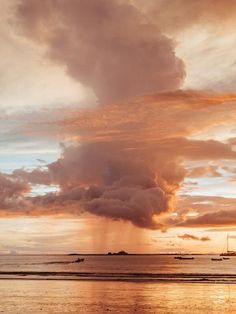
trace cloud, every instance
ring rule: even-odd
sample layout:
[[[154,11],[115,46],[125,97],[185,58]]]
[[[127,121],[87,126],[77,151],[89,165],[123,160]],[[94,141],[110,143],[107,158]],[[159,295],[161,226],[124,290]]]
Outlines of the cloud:
[[[140,8],[145,11],[151,20],[156,23],[164,30],[168,32],[179,32],[199,24],[206,26],[207,25],[214,25],[214,27],[221,25],[221,29],[227,26],[231,27],[235,24],[236,8],[236,4],[234,0],[217,1],[213,0],[198,1],[178,0],[161,0],[157,1],[153,0],[148,1],[142,0],[133,0],[134,3]]]
[[[179,165],[170,160],[165,162],[156,160],[155,163],[148,163],[148,156],[142,157],[134,151],[128,149],[125,144],[101,143],[88,143],[75,147],[66,147],[62,156],[58,161],[48,165],[50,175],[54,184],[59,184],[61,188],[60,193],[52,193],[42,197],[38,197],[34,198],[34,204],[43,208],[54,208],[64,212],[69,211],[79,214],[84,210],[95,215],[107,217],[116,220],[124,220],[129,221],[138,226],[153,229],[162,227],[157,217],[172,210],[172,203],[175,196],[175,193],[184,177],[185,172],[183,168]],[[171,173],[169,170],[171,166]]]
[[[130,222],[138,227],[164,230],[171,226],[193,226],[229,224],[233,221],[235,203],[233,199],[188,196],[178,195],[186,177],[200,177],[209,176],[211,180],[220,175],[215,161],[232,162],[236,159],[235,140],[209,135],[211,128],[222,128],[223,132],[230,124],[234,125],[236,117],[235,94],[229,93],[219,94],[207,91],[179,90],[185,78],[185,64],[176,55],[176,44],[172,36],[201,22],[200,26],[213,25],[224,19],[224,25],[234,23],[235,3],[229,0],[224,3],[208,0],[201,3],[181,0],[151,1],[136,5],[138,1],[102,0],[73,0],[69,1],[57,0],[42,1],[38,0],[19,0],[17,4],[17,14],[13,28],[8,25],[2,34],[10,34],[5,56],[11,51],[10,57],[14,62],[13,66],[4,63],[5,67],[11,69],[10,77],[17,76],[15,62],[25,77],[41,82],[45,72],[48,79],[38,86],[51,86],[50,93],[42,87],[42,93],[28,93],[27,104],[44,102],[54,104],[68,99],[69,104],[73,104],[79,95],[88,92],[80,84],[93,90],[102,106],[80,110],[67,106],[66,111],[58,110],[43,111],[11,116],[8,122],[2,115],[2,126],[4,138],[1,142],[4,150],[11,149],[15,133],[31,135],[27,137],[18,136],[15,150],[22,152],[37,150],[40,144],[48,152],[52,140],[64,140],[61,156],[55,161],[36,169],[17,169],[10,175],[0,176],[0,215],[80,215],[84,213]],[[35,184],[58,185],[59,191],[41,196],[29,196],[30,186]],[[208,48],[204,43],[202,56],[210,58],[215,46],[209,44]],[[6,132],[6,124],[10,125],[11,119],[15,120],[12,132]],[[197,71],[212,77],[207,70],[199,71],[199,63],[195,60]],[[33,55],[39,61],[35,63],[28,62]],[[44,145],[44,141],[34,141],[45,137],[49,146]],[[229,46],[220,45],[224,54]],[[20,104],[26,101],[19,96]],[[30,69],[24,65],[26,58]],[[187,47],[191,45],[187,36]],[[53,96],[56,90],[57,98]],[[6,93],[11,96],[16,93]]]
[[[12,176],[17,178],[22,179],[33,184],[38,184],[49,185],[51,184],[51,180],[50,175],[48,171],[38,168],[36,169],[31,170],[33,171],[29,171],[22,169],[17,169],[13,171]]]
[[[213,227],[229,227],[235,225],[236,213],[235,207],[236,205],[236,198],[231,198],[215,196],[192,196],[186,195],[186,196],[180,196],[176,211],[179,214],[175,217],[167,220],[166,224],[173,227],[190,227],[194,228]]]
[[[159,27],[152,23],[134,6],[129,2],[102,0],[98,1],[94,0],[85,1],[81,0],[59,1],[21,0],[18,7],[18,22],[25,35],[32,39],[46,48],[48,57],[55,62],[65,66],[70,76],[84,85],[92,88],[101,103],[107,103],[143,94],[161,91],[172,90],[180,87],[185,77],[185,69],[183,61],[176,57],[174,41],[161,33]]]
[[[6,199],[16,195],[20,195],[28,191],[28,186],[23,181],[12,179],[10,176],[0,173],[0,193],[1,197]]]
[[[175,196],[181,185],[185,176],[186,172],[177,159],[185,154],[179,152],[174,145],[172,150],[163,149],[161,145],[156,147],[157,154],[153,154],[153,146],[145,150],[145,154],[138,146],[136,149],[129,149],[129,143],[96,142],[92,142],[73,147],[65,147],[63,154],[59,160],[53,163],[48,165],[49,175],[53,184],[58,184],[61,188],[59,193],[51,193],[45,196],[37,197],[33,200],[34,204],[45,209],[46,214],[48,209],[51,213],[61,212],[66,213],[80,214],[84,211],[100,216],[106,217],[117,220],[127,220],[140,227],[155,229],[162,229],[166,227],[162,217],[173,211],[174,207]],[[202,158],[235,158],[235,154],[231,155],[230,150],[227,157],[223,149],[222,156],[219,151],[217,156],[213,153],[207,153],[205,143],[198,146],[198,141],[192,141],[195,150],[202,150],[201,157]],[[190,207],[186,207],[187,212]],[[185,157],[188,158],[187,152]],[[182,147],[184,152],[184,144]]]
[[[17,0],[13,0],[9,2],[1,1],[0,4],[1,15],[0,28],[0,43],[1,47],[0,70],[0,82],[1,86],[0,95],[0,105],[1,109],[13,112],[19,112],[23,110],[38,110],[46,107],[61,106],[65,104],[82,104],[89,101],[94,103],[94,96],[78,82],[76,82],[66,73],[64,68],[44,58],[45,48],[28,40],[17,33],[18,29],[16,18],[16,10]]]
[[[170,92],[153,94],[135,98],[127,102],[123,102],[94,108],[86,110],[81,110],[73,112],[73,117],[64,120],[61,124],[62,130],[80,141],[105,141],[110,140],[114,141],[129,140],[136,143],[139,138],[145,138],[146,142],[160,141],[167,139],[183,138],[187,142],[186,138],[197,133],[206,131],[213,126],[223,126],[234,122],[236,117],[235,103],[236,99],[236,94],[217,94],[205,91],[180,90]]]
[[[236,230],[236,228],[232,227],[219,227],[215,228],[211,228],[206,230],[208,232],[235,232]]]
[[[22,208],[25,208],[26,203],[24,199],[25,194],[30,191],[30,187],[28,183],[25,181],[14,178],[9,175],[4,174],[0,173],[0,215],[5,215],[10,214],[11,211],[19,211],[20,214],[22,210]]]
[[[231,138],[229,139],[229,143],[232,145],[236,145],[236,137]]]
[[[234,37],[236,22],[236,5],[234,0],[218,1],[213,0],[199,1],[177,0],[131,0],[145,15],[147,19],[159,27],[162,32],[175,39],[177,43],[176,52],[179,57],[185,62],[187,74],[184,83],[184,88],[205,89],[209,89],[217,91],[235,91],[235,74],[236,68],[234,50],[235,52],[235,35]]]
[[[86,212],[116,220],[128,221],[139,227],[154,229],[164,229],[177,224],[181,224],[187,219],[186,214],[191,210],[203,208],[203,204],[194,204],[194,200],[185,200],[181,198],[178,206],[176,196],[189,170],[188,162],[196,161],[207,162],[214,160],[232,160],[236,159],[236,153],[232,148],[230,143],[213,140],[194,139],[193,135],[197,133],[200,126],[206,129],[212,125],[223,124],[235,117],[235,95],[213,95],[204,92],[182,91],[138,97],[127,103],[121,103],[84,110],[73,111],[73,119],[67,116],[56,125],[59,130],[74,141],[74,145],[63,145],[61,155],[59,159],[39,169],[31,170],[20,169],[13,172],[12,177],[23,180],[33,184],[53,184],[59,186],[59,191],[42,196],[26,198],[31,207],[22,210],[22,214],[37,215],[79,215]],[[175,207],[179,215],[174,222],[167,219]],[[42,133],[45,130],[41,125]]]
[[[200,214],[204,214],[208,212],[214,212],[216,209],[221,210],[228,210],[230,211],[234,209],[236,205],[236,199],[234,198],[223,197],[217,196],[202,195],[192,196],[186,195],[182,195],[179,199],[179,209],[186,210],[191,210]]]
[[[206,242],[204,241],[210,241],[211,239],[207,236],[200,237],[189,234],[185,234],[181,235],[177,235],[179,236],[177,237],[183,240],[193,240]]]
[[[210,165],[207,166],[203,166],[192,168],[189,172],[187,176],[191,178],[206,177],[219,177],[223,175],[219,172],[218,166]]]
[[[196,227],[218,227],[229,226],[233,226],[235,225],[236,215],[236,211],[235,209],[233,210],[221,210],[208,213],[207,213],[196,218],[189,219],[182,223],[181,226]]]
[[[233,221],[235,213],[236,199],[224,197],[203,195],[181,195],[178,197],[178,201],[175,208],[176,216],[167,217],[163,223],[170,227],[195,227],[199,228],[204,227],[208,227],[221,226],[221,227],[233,225]],[[223,218],[221,220],[221,214]]]

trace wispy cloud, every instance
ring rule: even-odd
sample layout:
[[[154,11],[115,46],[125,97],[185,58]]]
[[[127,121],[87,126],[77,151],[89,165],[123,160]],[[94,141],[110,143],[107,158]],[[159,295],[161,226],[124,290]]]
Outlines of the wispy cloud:
[[[179,238],[183,240],[190,240],[201,241],[205,242],[206,241],[210,241],[211,239],[207,236],[200,237],[190,234],[186,234],[188,233],[182,235],[178,235],[178,239]]]

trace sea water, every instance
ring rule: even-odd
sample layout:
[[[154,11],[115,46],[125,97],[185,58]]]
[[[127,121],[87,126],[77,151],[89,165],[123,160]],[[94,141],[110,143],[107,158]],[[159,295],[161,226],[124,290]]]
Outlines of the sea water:
[[[0,255],[0,278],[19,278],[56,279],[91,280],[112,280],[135,281],[155,281],[159,282],[167,281],[180,282],[178,281],[191,282],[227,282],[236,283],[236,257],[231,257],[227,260],[217,261],[213,261],[210,259],[217,256],[210,255],[195,255],[193,260],[181,260],[175,259],[173,255],[110,255],[88,255],[84,256],[54,255]],[[84,262],[76,263],[77,258],[84,258]]]

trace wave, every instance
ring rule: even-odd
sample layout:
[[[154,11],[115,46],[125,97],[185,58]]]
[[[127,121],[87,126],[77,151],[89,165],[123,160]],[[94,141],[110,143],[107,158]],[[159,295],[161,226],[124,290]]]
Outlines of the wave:
[[[24,265],[22,266],[37,265],[43,265],[60,264],[73,264],[77,262],[75,261],[48,261],[50,262],[45,262],[29,263],[22,263],[21,266]],[[0,264],[0,267],[5,266],[19,266],[19,264],[17,263],[6,263],[4,264]]]
[[[219,274],[197,273],[108,273],[86,272],[54,272],[22,271],[0,271],[0,279],[36,279],[59,280],[88,280],[111,281],[115,281],[152,282],[184,282],[195,283],[199,282],[204,283],[236,283],[236,274]]]

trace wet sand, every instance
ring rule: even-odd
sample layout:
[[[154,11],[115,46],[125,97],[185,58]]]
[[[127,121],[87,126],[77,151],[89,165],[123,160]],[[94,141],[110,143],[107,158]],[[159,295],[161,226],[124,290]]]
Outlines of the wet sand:
[[[143,314],[156,313],[160,314],[176,313],[180,314],[187,313],[236,313],[236,285],[225,284],[179,283],[155,283],[99,281],[77,281],[55,280],[16,280],[0,280],[0,313],[8,314],[49,313],[47,314],[94,313],[117,313],[121,314],[126,313],[138,313]]]

